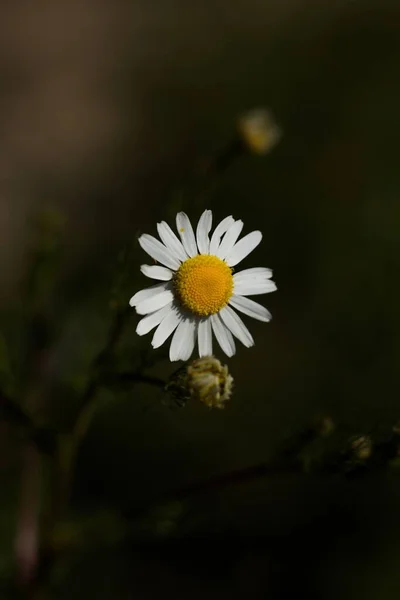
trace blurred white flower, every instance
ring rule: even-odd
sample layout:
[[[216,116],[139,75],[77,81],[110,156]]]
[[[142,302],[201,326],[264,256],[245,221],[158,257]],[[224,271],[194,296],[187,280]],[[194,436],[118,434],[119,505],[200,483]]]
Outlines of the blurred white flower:
[[[264,154],[271,150],[280,140],[282,133],[268,109],[260,108],[249,111],[240,117],[238,124],[239,133],[243,141],[250,151],[259,154]]]

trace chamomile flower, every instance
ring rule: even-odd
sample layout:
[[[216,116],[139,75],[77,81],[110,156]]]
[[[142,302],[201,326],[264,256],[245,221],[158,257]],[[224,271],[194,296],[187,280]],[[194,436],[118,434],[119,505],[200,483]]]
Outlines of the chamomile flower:
[[[179,239],[166,222],[157,223],[157,228],[161,241],[148,234],[140,235],[139,244],[158,264],[140,266],[145,276],[162,282],[140,291],[131,298],[130,303],[139,315],[145,315],[138,324],[136,331],[141,336],[156,328],[152,341],[153,348],[159,348],[173,334],[169,355],[171,361],[188,360],[192,354],[197,340],[200,357],[213,355],[213,333],[223,351],[229,358],[237,352],[233,335],[247,347],[254,345],[254,339],[236,311],[241,312],[258,320],[268,322],[272,317],[264,306],[246,297],[276,291],[276,284],[271,280],[272,270],[262,267],[251,268],[234,273],[233,268],[239,263],[260,243],[262,236],[261,231],[254,231],[239,239],[244,223],[229,216],[218,224],[211,236],[212,222],[212,212],[206,209],[200,217],[195,234],[188,216],[184,212],[177,213],[176,222]]]

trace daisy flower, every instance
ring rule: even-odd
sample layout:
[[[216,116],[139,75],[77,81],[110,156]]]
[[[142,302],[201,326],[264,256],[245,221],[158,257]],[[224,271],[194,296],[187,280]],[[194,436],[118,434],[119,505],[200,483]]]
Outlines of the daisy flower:
[[[234,273],[233,268],[252,252],[262,239],[261,231],[253,231],[238,241],[244,223],[229,216],[218,224],[211,236],[212,212],[205,209],[199,220],[195,234],[188,216],[184,212],[177,213],[176,222],[179,239],[166,222],[157,223],[157,228],[161,241],[148,234],[140,235],[139,242],[141,248],[160,264],[142,265],[140,270],[145,276],[162,282],[137,292],[129,301],[139,315],[145,315],[138,324],[136,331],[141,336],[156,328],[152,341],[153,348],[158,348],[173,334],[169,355],[171,361],[188,360],[192,354],[197,340],[200,357],[213,355],[213,333],[225,355],[234,356],[236,349],[233,335],[247,347],[254,345],[254,341],[248,329],[236,311],[265,322],[271,320],[271,315],[265,307],[246,297],[276,291],[276,285],[271,279],[273,271],[264,267],[251,268]]]

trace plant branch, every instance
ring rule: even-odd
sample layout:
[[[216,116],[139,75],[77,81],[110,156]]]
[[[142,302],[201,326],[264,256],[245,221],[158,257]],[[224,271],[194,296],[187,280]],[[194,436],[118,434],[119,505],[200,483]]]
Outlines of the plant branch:
[[[58,436],[57,450],[54,463],[54,486],[47,527],[47,538],[41,549],[41,554],[33,586],[36,591],[41,589],[57,559],[57,552],[53,546],[54,528],[64,516],[70,499],[73,476],[76,458],[81,442],[87,431],[97,406],[97,394],[103,383],[103,372],[107,367],[126,326],[131,310],[125,308],[116,313],[111,325],[103,348],[94,359],[91,366],[89,379],[82,395],[80,404],[71,426],[68,434],[64,436]]]
[[[276,462],[268,463],[262,463],[220,475],[217,475],[206,480],[185,486],[170,494],[170,497],[178,500],[182,500],[200,494],[206,493],[215,490],[219,490],[224,488],[247,483],[262,478],[270,476],[278,476],[288,474],[297,474],[301,472],[300,465],[293,463],[286,463],[278,459]]]
[[[48,454],[52,454],[55,447],[55,434],[49,429],[43,428],[36,425],[32,417],[21,406],[17,401],[10,397],[0,390],[0,417],[10,423],[22,429],[27,437],[36,447],[41,453]]]
[[[117,312],[110,328],[104,348],[99,353],[94,360],[92,364],[91,373],[92,373],[82,397],[80,407],[75,419],[74,428],[80,417],[80,413],[93,401],[101,385],[101,377],[103,369],[105,368],[114,352],[116,347],[120,340],[126,324],[131,313],[130,306]]]
[[[103,383],[103,373],[106,369],[119,342],[131,313],[131,309],[128,307],[116,312],[114,319],[111,324],[105,344],[103,348],[94,359],[92,363],[90,376],[85,389],[82,395],[80,404],[71,426],[69,435],[60,441],[58,452],[58,489],[56,494],[54,510],[56,522],[68,504],[69,499],[76,456],[81,442],[87,431],[97,406],[97,394]]]
[[[312,475],[320,477],[327,477],[335,475],[341,475],[347,477],[365,476],[369,474],[373,474],[388,468],[400,469],[400,431],[395,430],[391,436],[386,439],[374,444],[370,454],[364,457],[357,454],[357,446],[350,444],[331,453],[327,452],[321,459],[307,466],[301,453],[315,437],[315,432],[312,428],[308,428],[292,439],[288,445],[276,458],[269,462],[264,462],[240,469],[214,476],[202,481],[187,485],[167,493],[155,503],[172,500],[182,500],[206,493],[248,483],[262,478],[287,475]],[[361,435],[360,440],[365,437]]]
[[[113,374],[109,377],[104,380],[104,385],[108,387],[112,387],[120,385],[124,386],[139,383],[143,383],[147,384],[164,389],[166,384],[165,380],[161,378],[144,374],[138,371],[134,371],[132,372],[122,372]]]

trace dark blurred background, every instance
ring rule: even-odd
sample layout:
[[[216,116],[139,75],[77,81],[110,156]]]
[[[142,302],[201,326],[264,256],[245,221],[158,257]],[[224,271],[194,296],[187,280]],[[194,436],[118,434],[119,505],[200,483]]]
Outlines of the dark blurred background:
[[[303,473],[261,478],[146,510],[159,497],[185,485],[265,461],[275,455],[283,442],[319,415],[329,415],[343,439],[354,434],[387,435],[399,418],[400,300],[400,226],[398,149],[400,140],[400,8],[397,0],[207,0],[187,2],[180,0],[55,0],[31,2],[3,0],[0,7],[0,234],[2,239],[0,297],[3,336],[15,363],[25,343],[22,313],[30,306],[29,286],[23,285],[29,265],[33,216],[51,207],[64,222],[57,282],[45,302],[53,328],[41,377],[41,407],[59,424],[68,419],[70,390],[80,390],[87,366],[101,346],[110,321],[109,296],[120,251],[143,231],[155,234],[155,222],[172,217],[178,196],[194,221],[204,208],[213,208],[216,221],[229,214],[244,220],[246,231],[261,228],[265,238],[245,264],[272,267],[279,292],[262,299],[274,315],[271,324],[249,323],[257,344],[250,351],[240,347],[228,366],[235,379],[235,395],[225,411],[209,411],[191,404],[181,410],[165,405],[159,391],[139,384],[116,398],[106,392],[79,456],[71,510],[78,522],[94,519],[85,535],[95,540],[61,561],[54,579],[54,598],[147,599],[170,595],[198,598],[343,599],[359,595],[366,599],[387,599],[400,592],[400,485],[396,469],[381,469],[362,477],[317,477]],[[238,116],[257,105],[269,107],[284,132],[280,143],[266,156],[244,156],[218,177],[218,181],[192,203],[197,174],[234,136]],[[0,428],[0,579],[7,580],[11,573],[20,484],[21,459],[19,446],[9,426]],[[122,345],[126,365],[150,340],[136,338],[134,314]],[[131,277],[131,293],[147,284],[137,270],[144,257],[139,247]],[[173,367],[166,361],[154,368],[154,374],[168,377]],[[109,531],[107,544],[96,543],[99,528]]]

